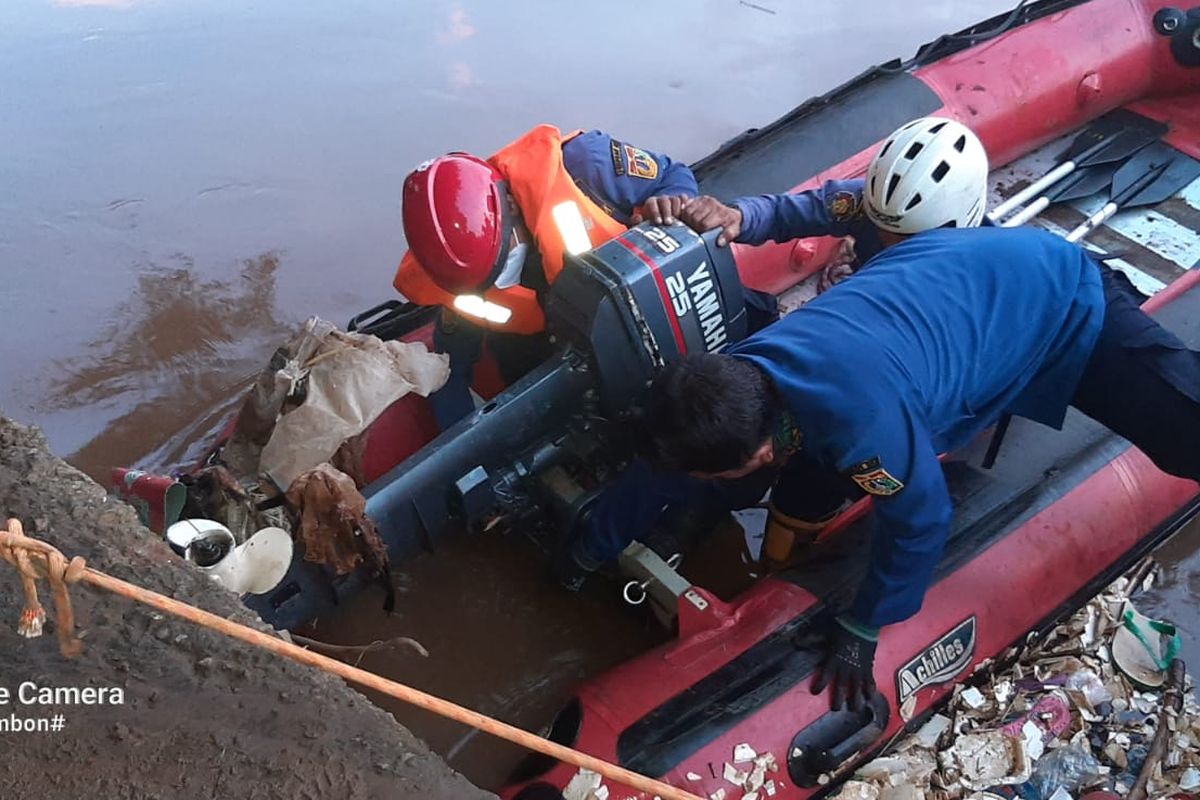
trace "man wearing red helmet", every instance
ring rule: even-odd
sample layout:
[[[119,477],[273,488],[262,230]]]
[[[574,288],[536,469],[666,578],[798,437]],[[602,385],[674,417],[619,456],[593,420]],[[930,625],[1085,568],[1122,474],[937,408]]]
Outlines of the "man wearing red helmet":
[[[698,194],[695,177],[685,164],[616,140],[599,130],[563,134],[551,125],[539,125],[486,160],[464,153],[452,153],[422,164],[407,177],[403,190],[403,225],[410,249],[401,262],[393,284],[411,302],[443,307],[435,331],[435,348],[451,357],[451,379],[432,398],[438,422],[444,429],[473,410],[469,387],[485,334],[505,381],[513,381],[548,355],[540,298],[563,269],[565,254],[585,251],[614,237],[643,218],[657,223],[670,222],[680,213],[685,200]]]

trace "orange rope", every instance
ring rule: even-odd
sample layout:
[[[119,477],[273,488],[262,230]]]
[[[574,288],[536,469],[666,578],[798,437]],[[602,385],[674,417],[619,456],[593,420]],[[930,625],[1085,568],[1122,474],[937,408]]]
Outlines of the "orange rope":
[[[73,558],[69,564],[59,551],[47,544],[24,536],[18,521],[9,519],[7,532],[0,530],[0,556],[19,567],[24,582],[28,573],[47,577],[54,589],[60,641],[74,642],[74,648],[63,647],[64,655],[71,656],[79,652],[79,641],[74,638],[69,599],[65,584],[78,580],[166,612],[285,657],[326,671],[358,684],[572,765],[593,771],[608,779],[660,797],[664,800],[703,800],[696,795],[559,744],[440,698],[350,665],[173,599],[84,566],[82,558]],[[32,571],[19,565],[26,553],[31,555]],[[70,627],[63,628],[63,609]]]
[[[25,603],[17,628],[19,634],[28,638],[40,637],[46,615],[38,597],[36,582],[38,578],[45,578],[49,582],[54,599],[57,623],[56,628],[61,652],[66,657],[73,657],[81,651],[83,644],[74,636],[74,620],[67,584],[77,582],[85,568],[83,558],[74,558],[68,563],[61,552],[49,545],[24,535],[23,528],[19,520],[9,518],[5,529],[0,529],[0,558],[14,566],[20,575]]]

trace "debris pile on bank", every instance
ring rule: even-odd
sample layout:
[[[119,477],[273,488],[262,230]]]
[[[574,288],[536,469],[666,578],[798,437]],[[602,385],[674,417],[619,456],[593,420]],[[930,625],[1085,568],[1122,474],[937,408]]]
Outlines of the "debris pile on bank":
[[[1173,628],[1137,615],[1129,596],[1148,587],[1154,578],[1154,566],[1147,561],[1128,578],[1121,578],[1038,643],[1019,653],[1012,649],[996,663],[1012,665],[994,669],[986,663],[969,684],[957,687],[949,706],[880,757],[857,770],[836,796],[837,800],[994,800],[1001,798],[1056,800],[1192,796],[1200,789],[1200,711],[1181,662],[1174,661]]]

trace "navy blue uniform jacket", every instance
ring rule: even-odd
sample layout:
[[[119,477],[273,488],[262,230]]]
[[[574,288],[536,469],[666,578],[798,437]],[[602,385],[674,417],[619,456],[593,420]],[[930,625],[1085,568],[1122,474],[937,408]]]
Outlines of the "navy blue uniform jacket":
[[[803,435],[801,448],[826,466],[845,473],[875,497],[876,522],[867,574],[850,611],[854,618],[873,627],[898,622],[917,612],[949,534],[952,505],[937,456],[968,442],[1007,411],[1059,428],[1101,327],[1105,308],[1099,269],[1081,248],[1034,228],[939,229],[916,235],[881,252],[855,275],[776,323],[726,351],[755,363],[772,377]]]

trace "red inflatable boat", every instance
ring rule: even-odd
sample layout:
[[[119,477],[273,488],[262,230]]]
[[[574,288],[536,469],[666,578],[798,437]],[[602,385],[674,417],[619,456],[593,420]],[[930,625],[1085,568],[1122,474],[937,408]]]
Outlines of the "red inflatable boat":
[[[1196,513],[1198,486],[1160,473],[1139,451],[1076,413],[1061,432],[1015,420],[992,467],[984,469],[986,440],[947,457],[944,468],[956,508],[952,538],[920,614],[884,631],[875,667],[883,698],[865,712],[834,712],[807,688],[818,654],[804,644],[814,618],[827,604],[852,592],[863,570],[871,508],[864,500],[831,526],[801,567],[761,580],[730,603],[658,566],[657,580],[677,601],[677,634],[670,642],[588,682],[558,716],[549,735],[557,741],[706,796],[744,797],[724,773],[739,743],[772,757],[778,768],[758,797],[801,798],[823,790],[907,723],[915,725],[971,670],[1058,617]],[[1172,7],[1162,0],[1043,0],[933,42],[908,61],[882,65],[759,130],[748,131],[693,166],[705,192],[720,197],[787,191],[862,174],[881,139],[910,119],[934,114],[957,118],[977,131],[992,157],[993,207],[1066,161],[1078,165],[1078,174],[1027,195],[1048,208],[1032,222],[1062,232],[1096,217],[1084,241],[1107,252],[1146,294],[1157,318],[1196,348],[1200,343],[1200,171],[1200,7]],[[611,368],[606,361],[640,335],[675,358],[698,344],[692,332],[661,308],[651,278],[666,274],[664,236],[694,236],[642,225],[577,263],[600,282],[560,276],[546,314],[564,321],[558,338],[592,344],[588,359],[571,350],[504,390],[486,370],[477,373],[479,393],[490,400],[473,416],[438,436],[427,402],[410,394],[371,426],[362,462],[368,506],[395,561],[432,542],[456,510],[469,521],[516,505],[524,491],[566,524],[577,518],[590,486],[576,487],[584,447],[562,447],[568,437],[590,441],[607,398],[589,388],[595,375],[636,392],[647,374]],[[830,239],[734,248],[735,262],[710,250],[715,271],[724,269],[722,311],[732,339],[743,322],[740,284],[781,295],[828,264],[840,243]],[[245,601],[279,627],[293,627],[364,585],[365,577],[333,580],[298,559],[278,590]],[[559,800],[575,769],[531,757],[502,794],[511,800]],[[396,307],[358,319],[361,328],[411,340],[430,340],[429,309]],[[642,315],[623,313],[617,295],[642,304]],[[642,797],[626,787],[610,786],[610,798]],[[628,264],[599,263],[620,247]],[[656,318],[667,333],[651,337]]]
[[[863,503],[828,530],[805,567],[761,581],[728,605],[697,586],[680,597],[678,638],[587,683],[555,721],[550,738],[707,797],[723,789],[730,800],[744,796],[723,774],[738,743],[772,755],[780,770],[769,774],[777,798],[801,798],[822,791],[907,724],[914,727],[971,670],[1075,606],[1197,512],[1197,485],[1160,473],[1143,454],[1074,412],[1061,433],[1017,419],[1008,433],[993,469],[981,469],[986,442],[947,458],[944,469],[957,507],[952,539],[919,615],[884,631],[875,670],[885,701],[859,714],[829,711],[828,698],[811,696],[808,686],[818,653],[802,646],[804,631],[824,603],[852,590],[862,569],[871,512]],[[1146,126],[1183,159],[1200,159],[1200,10],[1137,0],[1032,3],[924,47],[911,62],[884,64],[825,96],[809,101],[766,128],[747,133],[694,166],[704,191],[723,198],[812,187],[827,179],[862,175],[880,139],[911,118],[933,114],[951,116],[973,127],[988,148],[993,164],[993,205],[1047,172],[1080,135],[1100,129],[1074,153],[1130,126]],[[1193,180],[1159,203],[1117,213],[1086,240],[1120,258],[1112,263],[1152,296],[1146,307],[1194,347],[1200,343],[1200,186]],[[738,269],[747,285],[780,293],[823,266],[837,248],[836,240],[805,241],[737,250]],[[501,796],[523,800],[559,797],[576,770],[532,757]],[[1032,222],[1056,230],[1072,229],[1106,204],[1108,184],[1069,203],[1057,203]],[[610,786],[611,797],[643,797],[623,787]]]

